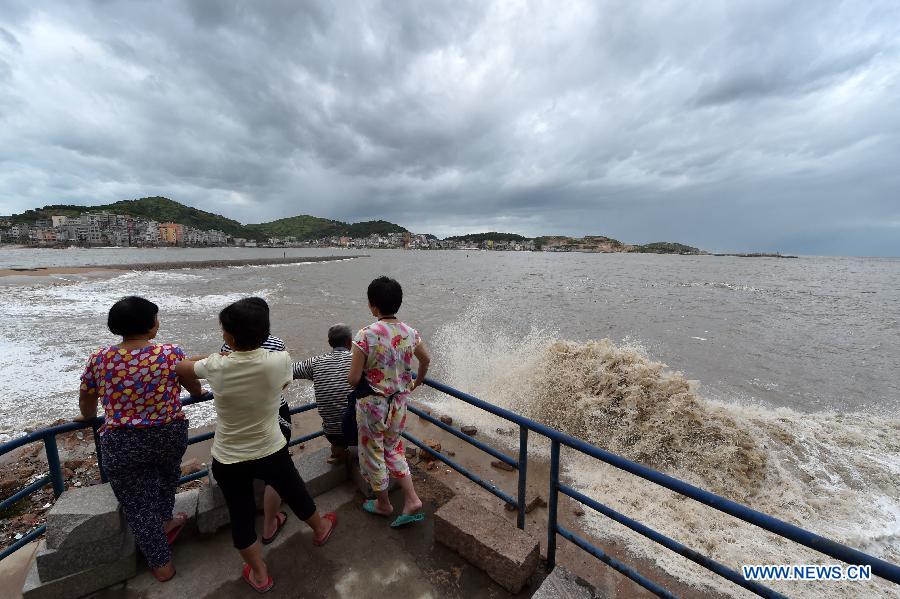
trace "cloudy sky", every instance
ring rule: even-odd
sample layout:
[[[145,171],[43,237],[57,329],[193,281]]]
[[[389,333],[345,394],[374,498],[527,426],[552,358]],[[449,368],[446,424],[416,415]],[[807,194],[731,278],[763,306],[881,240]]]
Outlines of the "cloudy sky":
[[[0,215],[52,203],[90,204],[159,194],[249,223],[305,213],[351,221],[384,218],[435,235],[491,230],[538,234],[605,234],[630,242],[675,240],[714,250],[777,250],[802,253],[900,256],[900,4],[896,0],[855,2],[750,0],[721,2],[603,1],[492,2],[485,0],[349,2],[280,0],[57,1],[3,0],[0,4]]]

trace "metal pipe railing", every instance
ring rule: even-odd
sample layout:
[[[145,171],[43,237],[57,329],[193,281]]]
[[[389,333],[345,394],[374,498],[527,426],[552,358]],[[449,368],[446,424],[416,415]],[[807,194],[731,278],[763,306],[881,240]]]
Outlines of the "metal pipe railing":
[[[422,382],[428,386],[548,438],[551,442],[551,467],[550,494],[548,501],[548,527],[547,560],[550,570],[555,565],[556,535],[563,530],[557,523],[557,496],[561,489],[559,481],[559,461],[560,447],[564,445],[734,517],[848,564],[870,566],[872,573],[896,584],[900,584],[900,566],[891,563],[836,542],[733,501],[704,490],[580,440],[528,418],[492,404],[436,381],[427,378]],[[761,585],[740,585],[763,596],[776,597],[780,595]],[[694,560],[713,572],[730,580],[729,576]],[[577,545],[585,549],[586,541],[581,540]],[[574,491],[570,486],[565,489]],[[597,553],[588,551],[598,557]]]

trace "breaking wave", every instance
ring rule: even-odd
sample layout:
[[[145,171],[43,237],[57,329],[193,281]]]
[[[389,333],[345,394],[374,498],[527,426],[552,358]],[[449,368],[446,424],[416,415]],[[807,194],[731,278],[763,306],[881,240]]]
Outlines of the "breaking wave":
[[[857,414],[823,413],[805,414],[786,408],[770,408],[704,398],[698,384],[650,357],[640,345],[630,340],[618,345],[608,339],[578,343],[558,340],[556,333],[536,326],[521,335],[504,330],[498,309],[479,303],[457,320],[440,328],[433,341],[439,380],[613,452],[802,527],[895,563],[900,560],[900,419]],[[573,485],[606,504],[738,570],[745,563],[831,563],[835,561],[576,452],[563,450],[563,468]],[[591,511],[581,522],[598,537],[624,543],[639,557],[651,560],[686,583],[730,594],[744,591]],[[888,596],[896,590],[879,579],[863,583],[828,583],[828,592],[846,596]],[[432,398],[441,402],[441,410],[488,429],[505,423],[456,400]],[[812,596],[822,592],[810,583],[774,583],[770,586],[789,595]]]

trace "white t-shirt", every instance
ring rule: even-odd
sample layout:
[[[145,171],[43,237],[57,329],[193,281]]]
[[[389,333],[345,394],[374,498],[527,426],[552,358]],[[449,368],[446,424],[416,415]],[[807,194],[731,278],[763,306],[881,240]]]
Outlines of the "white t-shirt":
[[[277,416],[283,388],[292,381],[292,364],[288,352],[272,352],[259,348],[248,352],[237,351],[225,356],[214,354],[196,363],[194,368],[196,376],[207,380],[214,394],[214,404],[217,414],[216,429],[211,453],[214,459],[224,464],[229,464],[257,459],[273,454],[284,446],[286,442],[279,428]]]

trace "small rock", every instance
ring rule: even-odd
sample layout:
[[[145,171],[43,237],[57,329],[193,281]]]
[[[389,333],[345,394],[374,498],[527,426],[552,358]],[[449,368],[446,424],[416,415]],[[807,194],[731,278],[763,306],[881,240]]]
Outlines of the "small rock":
[[[494,460],[489,464],[493,467],[502,470],[511,472],[517,470],[512,466],[505,462],[498,460]]]
[[[414,446],[407,446],[405,449],[405,454],[407,459],[412,459],[416,457],[418,450],[418,448]]]
[[[526,504],[525,512],[528,513],[539,507],[547,507],[547,503],[539,494]]]
[[[476,426],[470,425],[465,425],[460,428],[461,432],[470,436],[474,436],[477,435],[478,430]]]
[[[84,433],[80,431],[78,431],[77,433],[76,431],[76,436],[79,441],[83,441],[84,439]]]
[[[577,507],[573,510],[573,514],[577,517],[581,517],[585,515],[585,511],[581,508]]]
[[[435,461],[428,461],[425,466],[427,470],[431,471],[437,468],[437,462]]]
[[[77,471],[86,467],[91,463],[85,459],[79,459],[75,458],[73,459],[68,459],[63,462],[62,467]]]
[[[432,439],[424,439],[424,444],[431,449],[436,452],[441,452],[441,446],[440,442]],[[428,461],[436,460],[433,456],[423,449],[420,448],[418,451],[418,456]]]
[[[452,425],[453,423],[453,418],[447,415],[441,415],[439,419],[441,423],[448,425]]]
[[[64,478],[70,478],[74,475],[74,471],[70,468],[65,467],[61,470],[63,470],[63,474]]]
[[[195,458],[193,458],[182,462],[181,467],[181,476],[186,476],[200,471],[203,469],[199,460]]]
[[[5,477],[0,480],[0,496],[4,497],[4,498],[11,495],[17,491],[21,485],[21,481],[15,477]]]
[[[449,457],[455,457],[455,452],[453,451],[448,450],[446,453]]]
[[[82,486],[82,482],[80,481],[76,481],[74,484],[75,487],[80,487]]]

